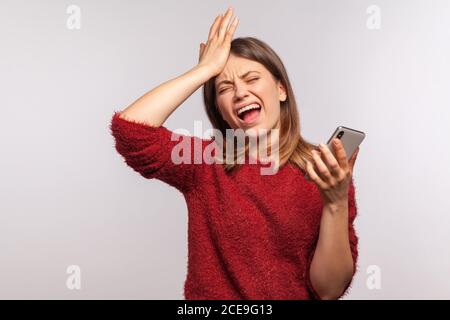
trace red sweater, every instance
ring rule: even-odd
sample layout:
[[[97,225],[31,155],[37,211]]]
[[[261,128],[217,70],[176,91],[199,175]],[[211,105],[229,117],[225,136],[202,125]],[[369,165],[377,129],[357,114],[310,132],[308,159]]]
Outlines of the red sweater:
[[[323,205],[317,186],[304,178],[305,172],[291,164],[283,165],[275,175],[260,175],[260,166],[269,166],[265,164],[242,164],[238,170],[227,175],[221,164],[174,164],[171,160],[171,149],[180,142],[170,140],[173,132],[164,127],[153,127],[137,121],[120,118],[120,111],[115,111],[109,128],[115,139],[115,148],[124,158],[126,163],[145,178],[156,178],[178,189],[184,195],[188,210],[188,255],[187,276],[184,286],[184,299],[320,299],[311,285],[308,272],[318,238]],[[353,228],[353,222],[357,212],[353,180],[349,189],[349,238],[355,269],[358,255],[357,246],[358,239]],[[190,139],[193,153],[195,143],[199,143],[204,148],[215,141],[199,138],[195,136],[175,135]],[[343,295],[348,292],[349,284]]]

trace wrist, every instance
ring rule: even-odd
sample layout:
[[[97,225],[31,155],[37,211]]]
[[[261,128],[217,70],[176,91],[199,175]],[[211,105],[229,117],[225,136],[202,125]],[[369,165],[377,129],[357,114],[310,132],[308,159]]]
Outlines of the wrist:
[[[201,64],[197,64],[193,69],[202,74],[205,78],[206,79],[205,82],[207,81],[218,74],[218,73],[215,69],[210,66]]]
[[[345,210],[349,209],[348,208],[348,199],[346,198],[344,199],[342,199],[330,202],[326,202],[324,205],[324,208],[326,208],[334,212]]]

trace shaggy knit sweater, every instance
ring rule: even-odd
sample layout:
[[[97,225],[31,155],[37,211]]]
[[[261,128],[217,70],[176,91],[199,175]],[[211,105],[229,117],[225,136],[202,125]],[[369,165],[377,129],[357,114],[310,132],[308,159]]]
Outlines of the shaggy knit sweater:
[[[311,284],[309,270],[318,238],[323,205],[316,183],[303,178],[306,172],[289,163],[283,166],[274,175],[260,175],[261,162],[241,164],[238,170],[226,173],[221,163],[175,164],[171,159],[171,151],[181,140],[171,141],[172,131],[163,126],[156,127],[140,122],[120,117],[120,111],[115,111],[110,124],[111,133],[115,139],[115,148],[129,166],[147,179],[158,179],[179,190],[186,200],[188,212],[188,256],[187,275],[184,285],[184,299],[224,299],[228,300],[247,299],[320,299]],[[349,210],[349,239],[355,270],[358,255],[357,246],[358,241],[353,224],[357,212],[353,180],[348,192]],[[201,146],[201,153],[213,140],[177,134],[173,135],[191,142],[193,156],[200,156],[193,146],[197,143]],[[350,282],[340,297],[348,293]]]

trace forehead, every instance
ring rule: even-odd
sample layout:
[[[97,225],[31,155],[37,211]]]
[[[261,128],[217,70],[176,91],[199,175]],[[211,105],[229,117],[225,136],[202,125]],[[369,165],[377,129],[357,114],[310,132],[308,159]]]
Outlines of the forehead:
[[[226,65],[223,70],[216,78],[215,83],[217,84],[224,80],[232,80],[233,76],[241,77],[250,71],[256,71],[264,74],[264,69],[265,69],[263,65],[255,61],[240,57],[236,57],[231,54]]]

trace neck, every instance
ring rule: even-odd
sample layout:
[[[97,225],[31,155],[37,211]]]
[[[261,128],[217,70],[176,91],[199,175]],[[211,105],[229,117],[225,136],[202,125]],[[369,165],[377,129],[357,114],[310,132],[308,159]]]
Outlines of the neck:
[[[249,157],[262,161],[267,161],[268,159],[272,159],[272,161],[277,161],[279,156],[279,130],[271,130],[266,132],[268,134],[262,134],[258,136],[258,141],[257,146],[253,146],[249,148]]]

